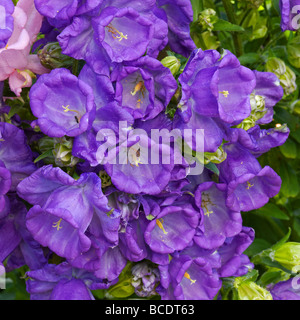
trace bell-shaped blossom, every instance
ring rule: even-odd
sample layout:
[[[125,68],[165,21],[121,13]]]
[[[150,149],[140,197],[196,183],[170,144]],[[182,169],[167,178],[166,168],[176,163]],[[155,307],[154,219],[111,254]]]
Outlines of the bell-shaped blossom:
[[[213,182],[206,182],[201,184],[200,184],[195,192],[195,200],[197,205],[203,212],[203,221],[199,226],[195,235],[194,240],[201,248],[208,249],[215,249],[221,246],[225,242],[226,238],[234,236],[240,232],[242,228],[242,220],[240,212],[233,210],[226,205],[227,189],[226,184],[217,184]]]
[[[179,78],[183,92],[180,107],[183,113],[186,113],[185,117],[191,117],[191,110],[204,116],[219,117],[224,121],[228,123],[238,123],[249,116],[251,111],[250,95],[255,87],[256,82],[254,73],[249,69],[240,65],[239,60],[231,53],[228,50],[222,58],[216,50],[211,50],[203,51],[200,49],[194,51],[187,64],[184,71]]]
[[[52,165],[43,167],[22,182],[18,187],[18,195],[33,205],[35,205],[28,211],[26,225],[36,241],[49,248],[60,256],[72,260],[88,251],[91,246],[91,237],[95,236],[98,240],[113,246],[118,243],[119,216],[117,212],[113,213],[109,207],[107,199],[103,194],[101,188],[101,180],[96,174],[92,173],[82,174],[78,182],[58,168],[53,168]]]
[[[31,300],[95,300],[91,290],[105,289],[109,288],[112,283],[99,279],[92,274],[86,271],[75,268],[72,268],[68,263],[64,262],[58,265],[48,264],[44,268],[32,271],[26,273],[29,278],[26,284],[26,288],[30,295]]]
[[[247,227],[243,227],[240,233],[232,237],[226,239],[224,243],[217,251],[221,259],[221,266],[218,270],[220,277],[229,277],[233,276],[237,277],[242,276],[248,273],[249,269],[253,269],[254,265],[250,261],[247,255],[243,254],[246,249],[251,245],[254,239],[254,229]]]
[[[157,5],[164,10],[167,16],[168,26],[169,30],[168,37],[168,42],[170,47],[173,51],[188,58],[192,51],[197,47],[191,38],[190,33],[190,25],[193,20],[193,11],[191,3],[189,0],[157,0]]]
[[[159,292],[161,295],[162,300],[212,300],[217,294],[221,287],[222,283],[215,269],[213,269],[208,261],[203,257],[199,257],[194,259],[187,255],[184,254],[172,259],[168,268],[169,279],[168,288],[160,288]]]
[[[220,179],[228,184],[228,190],[226,203],[231,209],[241,211],[248,211],[260,208],[268,202],[270,198],[275,196],[279,192],[281,185],[281,179],[275,171],[271,168],[269,166],[261,167],[258,161],[250,152],[250,151],[238,144],[230,144],[224,145],[224,149],[227,154],[227,159],[219,165],[220,171]]]
[[[41,76],[32,88],[30,92],[30,104],[32,112],[39,119],[32,123],[32,126],[38,125],[43,133],[51,137],[62,137],[66,135],[72,137],[77,136],[91,128],[92,123],[95,118],[95,107],[93,91],[91,87],[75,76],[67,69],[55,69],[49,74]]]
[[[6,45],[4,48],[0,49],[0,82],[8,78],[9,78],[9,84],[12,91],[19,97],[23,87],[30,87],[32,84],[33,73],[42,74],[48,72],[48,69],[44,68],[40,63],[38,56],[34,54],[30,54],[31,47],[35,40],[41,28],[43,17],[36,11],[34,4],[34,0],[19,0],[12,15],[14,23],[13,32]]]
[[[116,100],[133,115],[134,119],[141,119],[145,120],[154,118],[167,107],[177,88],[177,84],[169,69],[164,67],[159,61],[151,57],[145,56],[136,61],[130,63],[126,63],[125,65],[115,69],[112,73],[111,80],[116,83]]]

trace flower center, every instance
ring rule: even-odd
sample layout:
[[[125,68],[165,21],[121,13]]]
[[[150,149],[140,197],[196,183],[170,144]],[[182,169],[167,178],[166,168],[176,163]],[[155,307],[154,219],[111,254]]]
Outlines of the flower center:
[[[124,39],[128,40],[128,36],[123,34],[123,33],[119,31],[114,27],[113,28],[112,24],[109,24],[109,25],[105,27],[108,28],[108,32],[110,32],[113,38],[119,40],[119,42],[123,40]]]
[[[229,95],[229,91],[224,91],[226,90],[222,91],[219,91],[219,93],[223,94],[223,95],[226,99]]]
[[[62,218],[57,221],[58,222],[53,223],[52,227],[57,229],[58,231],[63,228],[61,227],[63,226],[60,226],[62,219]]]
[[[138,93],[140,93],[142,97],[143,98],[139,97],[139,99],[137,101],[136,108],[139,109],[141,108],[141,105],[143,102],[142,98],[145,99],[145,95],[146,89],[143,81],[139,81],[135,86],[133,91],[130,92],[132,96],[134,96]]]
[[[209,204],[211,206],[215,205],[211,202],[209,195],[206,193],[202,193],[202,200],[201,205],[202,209],[205,209],[204,215],[208,217],[214,212],[212,210],[211,212],[208,208]]]
[[[196,281],[197,280],[192,280],[189,274],[190,273],[185,272],[184,277],[188,279],[189,281],[190,279],[191,285],[195,283]]]
[[[81,117],[80,113],[78,111],[73,109],[69,109],[69,105],[66,106],[66,107],[62,105],[62,109],[63,108],[65,113],[70,112],[74,112],[78,114],[78,116],[75,116],[76,122],[79,123],[80,123]]]
[[[246,189],[248,190],[255,185],[253,184],[251,184],[248,180],[247,183],[247,188]]]
[[[167,232],[166,232],[164,228],[163,223],[164,220],[161,218],[160,219],[156,219],[156,223],[158,227],[162,230],[165,235],[169,233]]]

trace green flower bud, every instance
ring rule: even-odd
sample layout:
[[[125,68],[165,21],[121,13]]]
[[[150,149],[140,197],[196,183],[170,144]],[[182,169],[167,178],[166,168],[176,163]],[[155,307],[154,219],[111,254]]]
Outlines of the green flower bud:
[[[180,68],[181,64],[179,60],[174,56],[168,56],[161,60],[161,63],[170,70],[173,75],[176,75],[178,72]]]
[[[265,98],[262,96],[252,93],[250,96],[251,109],[251,113],[249,117],[243,120],[240,124],[235,127],[240,128],[247,130],[255,126],[257,121],[261,119],[267,112],[267,110],[265,106]]]
[[[55,158],[55,162],[57,166],[63,167],[67,166],[70,167],[74,167],[78,162],[80,160],[72,155],[73,141],[72,139],[65,137],[61,138],[54,138],[54,145],[53,154]]]
[[[289,270],[293,271],[294,267],[300,266],[300,243],[292,242],[286,242],[279,247],[271,251],[270,256],[270,257],[274,262],[274,260],[280,263],[281,265]]]
[[[37,53],[42,65],[47,68],[49,69],[62,68],[67,68],[72,66],[75,60],[72,58],[68,56],[61,53],[62,51],[61,47],[60,47],[58,42],[52,42],[54,43],[49,43],[47,44],[40,50]]]
[[[269,59],[268,60],[265,67],[266,67],[266,71],[271,72],[273,72],[277,76],[280,81],[280,85],[283,87],[285,96],[287,96],[294,92],[297,88],[296,79],[296,75],[281,59],[273,57]]]
[[[201,12],[199,16],[199,23],[203,29],[204,30],[212,31],[214,23],[217,22],[218,19],[216,15],[216,11],[210,8]]]
[[[223,149],[221,145],[217,150],[217,151],[213,153],[205,152],[204,155],[204,164],[206,164],[210,163],[210,162],[219,164],[220,163],[226,160],[227,156],[226,152]]]
[[[245,281],[243,277],[237,277],[234,282],[234,286],[236,289],[238,293],[238,299],[241,300],[273,300],[271,293],[269,291],[258,285],[255,282],[247,280]]]

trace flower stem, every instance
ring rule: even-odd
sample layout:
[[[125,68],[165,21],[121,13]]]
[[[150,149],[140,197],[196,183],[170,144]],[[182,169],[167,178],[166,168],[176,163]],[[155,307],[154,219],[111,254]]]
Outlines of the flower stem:
[[[222,0],[225,11],[229,22],[236,25],[237,24],[237,20],[235,14],[234,9],[232,5],[230,0]],[[234,43],[236,56],[240,57],[243,53],[243,50],[242,41],[240,36],[239,33],[235,32],[232,33]]]

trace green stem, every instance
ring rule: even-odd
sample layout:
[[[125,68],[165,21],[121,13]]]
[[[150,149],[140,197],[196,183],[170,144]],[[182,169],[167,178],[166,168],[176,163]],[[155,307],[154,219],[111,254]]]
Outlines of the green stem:
[[[222,0],[225,11],[229,22],[236,25],[237,24],[237,20],[235,14],[234,9],[232,5],[230,0]],[[243,53],[243,52],[242,40],[239,33],[235,32],[234,31],[232,35],[233,37],[233,41],[234,43],[236,56],[240,57]]]
[[[72,73],[76,76],[78,76],[79,72],[78,73],[79,65],[79,61],[77,60],[75,60],[72,67]]]

